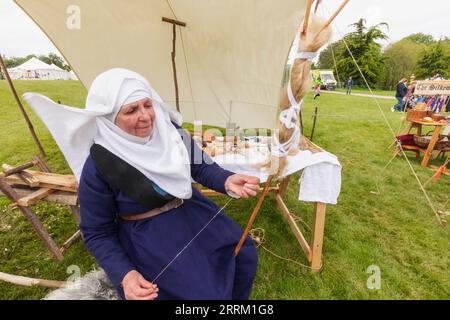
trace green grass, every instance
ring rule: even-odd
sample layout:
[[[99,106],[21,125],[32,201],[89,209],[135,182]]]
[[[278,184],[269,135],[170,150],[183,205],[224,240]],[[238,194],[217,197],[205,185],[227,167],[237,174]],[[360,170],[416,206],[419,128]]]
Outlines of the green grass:
[[[375,90],[375,89],[371,91],[376,95],[387,96],[395,98],[395,91],[391,91]],[[352,93],[361,94],[370,94],[370,92],[368,89],[360,88],[353,88],[352,91]],[[345,92],[348,90],[341,88],[335,90],[338,92]]]
[[[450,230],[439,226],[405,160],[400,158],[394,160],[388,168],[383,169],[393,155],[389,147],[393,140],[386,124],[373,100],[357,96],[324,95],[314,102],[309,96],[305,102],[303,112],[306,135],[311,131],[311,116],[315,106],[320,107],[314,141],[328,151],[337,155],[343,166],[342,190],[338,206],[328,206],[323,253],[324,267],[317,275],[291,262],[279,259],[259,248],[259,267],[252,295],[253,299],[448,299],[450,295],[449,256]],[[83,274],[93,269],[95,261],[80,241],[68,250],[62,263],[54,262],[20,211],[10,209],[7,198],[0,198],[0,271],[31,277],[63,280],[70,276],[66,271],[70,265],[78,265]],[[0,163],[19,164],[30,160],[37,152],[24,121],[8,90],[4,81],[0,81]],[[306,260],[287,223],[282,218],[272,197],[263,206],[254,226],[265,229],[266,247],[280,255],[305,264]],[[65,104],[83,106],[85,91],[78,82],[31,82],[16,82],[19,93],[30,90],[42,93]],[[77,228],[68,208],[42,203],[34,208],[54,238],[61,244]],[[48,154],[47,161],[52,170],[61,173],[70,172],[61,154],[47,131],[30,111],[32,120]],[[34,287],[30,288],[0,282],[0,299],[39,299],[45,296],[47,289]],[[285,200],[291,211],[307,222],[311,222],[312,206],[298,201],[298,183],[293,177]],[[438,184],[429,184],[426,189],[437,209],[442,209],[449,198],[450,177],[442,177]],[[256,199],[232,201],[226,211],[242,225],[246,224]],[[366,271],[372,264],[381,268],[381,290],[369,290],[366,285],[369,275]],[[395,132],[399,127],[401,115],[390,113],[391,101],[383,100],[380,104]],[[432,172],[421,167],[411,154],[409,158],[423,183],[432,176]],[[216,198],[218,205],[226,204],[226,197]],[[310,231],[301,224],[301,228],[309,240]],[[433,159],[432,164],[441,163]]]

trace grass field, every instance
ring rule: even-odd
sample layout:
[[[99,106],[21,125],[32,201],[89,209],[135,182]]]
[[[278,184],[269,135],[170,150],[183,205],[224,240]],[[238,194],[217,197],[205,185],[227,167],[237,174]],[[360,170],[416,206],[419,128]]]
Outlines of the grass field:
[[[373,94],[378,95],[391,97],[395,99],[395,96],[396,92],[394,91],[387,91],[372,89]],[[352,93],[357,94],[370,94],[370,91],[367,89],[361,88],[357,87],[359,88],[354,88],[352,89]],[[348,90],[344,88],[339,88],[335,90],[339,92],[345,92]]]
[[[393,154],[389,147],[393,138],[373,99],[353,96],[324,95],[314,102],[310,95],[305,102],[303,112],[306,135],[310,133],[314,106],[320,108],[314,142],[338,156],[343,166],[342,190],[338,205],[328,207],[323,254],[324,264],[322,272],[315,274],[291,262],[280,259],[259,248],[259,267],[252,295],[252,299],[450,299],[450,258],[449,253],[450,229],[438,226],[436,219],[405,160],[401,158],[396,159],[384,170]],[[78,265],[83,275],[95,266],[95,261],[80,241],[68,250],[62,263],[54,262],[19,210],[10,210],[7,198],[0,198],[0,271],[31,277],[64,280],[71,276],[66,272],[69,266]],[[0,81],[0,162],[13,165],[28,162],[37,150],[4,81]],[[306,260],[288,226],[276,208],[275,200],[271,198],[264,205],[254,227],[265,229],[265,246],[279,255],[305,264]],[[31,82],[16,82],[19,93],[30,91],[40,92],[67,105],[83,106],[85,92],[79,82]],[[68,208],[42,203],[34,208],[54,238],[61,244],[76,228]],[[32,120],[48,154],[46,159],[53,171],[60,173],[71,173],[48,132],[30,111]],[[0,299],[40,299],[46,295],[47,289],[34,287],[30,288],[0,282]],[[450,205],[446,204],[450,196],[450,178],[445,176],[436,184],[429,184],[426,188],[436,208],[450,210]],[[311,221],[312,205],[297,201],[298,185],[294,177],[288,190],[286,202],[293,212],[307,222]],[[247,222],[256,199],[232,201],[226,211],[243,226]],[[377,265],[381,271],[381,290],[367,289],[368,266]],[[399,128],[401,115],[389,112],[392,102],[388,100],[379,101],[395,132]],[[420,163],[410,154],[409,158],[421,181],[426,182],[433,174],[430,170],[421,168]],[[223,206],[227,199],[222,196],[215,201]],[[306,236],[310,236],[308,229],[299,224]],[[441,164],[434,159],[433,164]]]

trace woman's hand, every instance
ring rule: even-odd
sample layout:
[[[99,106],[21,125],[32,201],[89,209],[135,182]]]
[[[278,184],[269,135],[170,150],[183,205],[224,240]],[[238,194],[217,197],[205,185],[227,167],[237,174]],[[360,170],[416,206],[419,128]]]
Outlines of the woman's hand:
[[[260,184],[260,179],[256,177],[248,176],[239,174],[235,174],[228,177],[225,183],[225,188],[227,192],[233,194],[239,198],[248,198],[256,195],[260,190],[259,182]]]
[[[156,285],[144,279],[144,278],[137,270],[133,270],[128,272],[123,279],[122,284],[124,290],[125,298],[128,300],[154,300],[158,295],[157,293],[159,290]]]

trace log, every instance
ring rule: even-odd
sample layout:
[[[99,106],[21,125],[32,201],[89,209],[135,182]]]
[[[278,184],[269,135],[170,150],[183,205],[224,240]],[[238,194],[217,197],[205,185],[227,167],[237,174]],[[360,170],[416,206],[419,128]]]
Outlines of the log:
[[[50,288],[54,288],[56,289],[64,287],[66,285],[66,281],[58,281],[52,280],[38,279],[20,276],[0,272],[0,280],[10,283],[18,285],[27,286],[41,286]]]

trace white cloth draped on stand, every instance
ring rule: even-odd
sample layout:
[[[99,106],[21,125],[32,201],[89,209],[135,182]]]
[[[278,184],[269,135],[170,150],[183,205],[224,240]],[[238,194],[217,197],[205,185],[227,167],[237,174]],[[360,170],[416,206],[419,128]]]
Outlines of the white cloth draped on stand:
[[[313,153],[307,150],[301,151],[296,155],[287,157],[287,165],[285,171],[286,177],[302,170],[304,170],[299,180],[300,185],[299,200],[309,202],[319,202],[329,204],[336,204],[340,193],[341,185],[341,165],[336,156],[326,152]],[[252,163],[246,156],[239,154],[226,154],[213,157],[213,160],[225,169],[237,173],[259,177],[262,183],[266,182],[269,175],[266,170],[261,170],[253,166],[258,162],[262,161],[263,157],[255,157]]]

